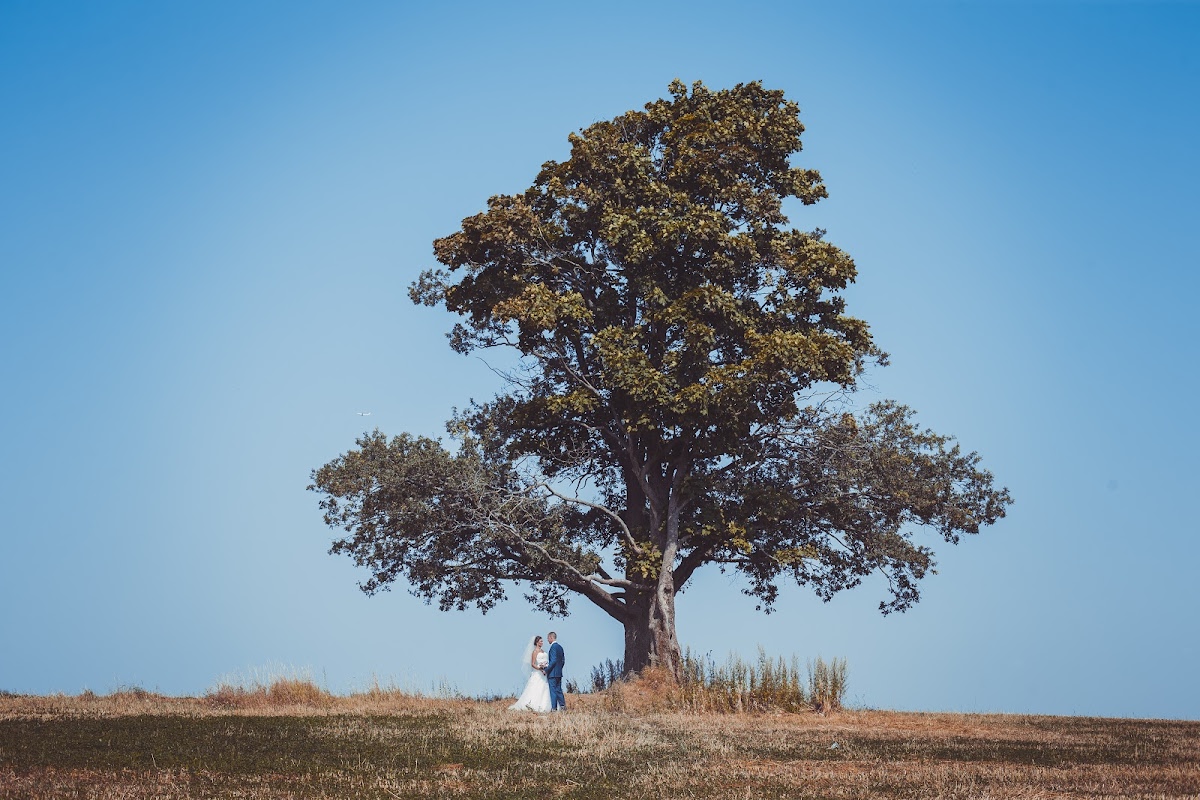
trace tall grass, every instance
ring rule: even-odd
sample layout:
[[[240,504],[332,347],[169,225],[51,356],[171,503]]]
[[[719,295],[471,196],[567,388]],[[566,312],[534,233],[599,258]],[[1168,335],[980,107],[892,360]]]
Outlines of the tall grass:
[[[716,662],[710,653],[700,656],[687,649],[683,656],[682,680],[676,685],[650,670],[631,680],[622,679],[622,661],[607,660],[591,670],[591,688],[594,693],[604,693],[610,710],[656,706],[668,709],[707,713],[763,712],[773,710],[794,712],[806,710],[828,713],[840,711],[846,689],[847,661],[843,658],[826,662],[820,657],[807,662],[806,674],[802,672],[798,657],[770,657],[760,645],[756,660],[751,661],[731,652],[723,662]]]
[[[810,704],[814,710],[823,713],[835,712],[842,708],[842,700],[846,690],[847,678],[847,663],[845,658],[833,658],[828,664],[819,657],[814,661],[808,661],[808,694]]]
[[[591,669],[591,692],[601,692],[614,685],[619,681],[624,670],[623,660],[618,658],[615,662],[608,658],[604,662]]]
[[[757,661],[748,661],[731,652],[723,663],[716,662],[711,656],[697,657],[689,649],[684,653],[683,678],[679,688],[679,706],[684,709],[699,712],[721,712],[730,713],[771,710],[800,711],[809,707],[801,676],[798,658],[794,656],[788,661],[783,656],[772,659],[760,645]]]

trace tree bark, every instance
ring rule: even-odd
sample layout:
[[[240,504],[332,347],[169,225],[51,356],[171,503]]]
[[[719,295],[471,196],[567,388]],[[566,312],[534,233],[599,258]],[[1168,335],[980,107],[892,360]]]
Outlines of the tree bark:
[[[631,675],[652,666],[666,668],[678,681],[682,675],[682,655],[676,632],[675,621],[674,590],[668,577],[666,592],[661,582],[655,590],[642,593],[629,605],[630,615],[625,622],[625,641],[624,674]]]
[[[636,457],[625,468],[626,502],[624,517],[630,529],[646,533],[643,539],[661,550],[661,560],[653,588],[628,591],[626,603],[628,614],[623,620],[625,628],[625,650],[623,674],[630,675],[652,667],[663,667],[678,681],[682,676],[682,657],[675,626],[675,587],[673,568],[678,550],[678,511],[673,488],[661,475],[644,480],[645,466],[637,460],[645,449],[645,443],[640,441],[630,447]]]

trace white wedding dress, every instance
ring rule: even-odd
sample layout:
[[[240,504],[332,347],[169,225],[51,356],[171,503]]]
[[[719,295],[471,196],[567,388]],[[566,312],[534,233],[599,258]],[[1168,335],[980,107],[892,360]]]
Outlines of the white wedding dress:
[[[528,675],[526,683],[523,690],[515,703],[509,706],[509,710],[518,711],[523,711],[527,710],[542,713],[547,713],[551,711],[551,701],[548,682],[544,674],[538,669],[534,669],[531,662],[533,655],[533,639],[526,649],[523,661],[523,669]],[[543,653],[538,653],[539,664],[546,662],[549,658]]]

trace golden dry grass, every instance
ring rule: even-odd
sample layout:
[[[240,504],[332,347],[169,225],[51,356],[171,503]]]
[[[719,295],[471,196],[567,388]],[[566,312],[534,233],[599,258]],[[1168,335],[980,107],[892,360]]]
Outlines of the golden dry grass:
[[[0,798],[380,798],[445,796],[475,798],[759,798],[1009,798],[1200,797],[1200,722],[851,711],[825,716],[811,713],[705,714],[671,711],[671,684],[652,676],[601,695],[569,696],[570,712],[556,716],[507,712],[505,702],[430,698],[379,690],[343,697],[291,685],[233,705],[215,696],[173,699],[136,690],[105,696],[0,697]]]

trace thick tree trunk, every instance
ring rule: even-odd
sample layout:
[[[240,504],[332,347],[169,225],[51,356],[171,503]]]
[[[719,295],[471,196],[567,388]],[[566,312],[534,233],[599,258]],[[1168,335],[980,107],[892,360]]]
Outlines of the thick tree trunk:
[[[669,586],[663,591],[664,587],[660,585],[656,591],[646,592],[630,604],[631,617],[625,622],[624,674],[632,674],[653,666],[666,668],[677,680],[681,677],[682,656],[675,625],[674,589]]]
[[[626,472],[626,521],[633,530],[662,532],[662,536],[652,535],[647,537],[661,549],[660,569],[653,588],[626,591],[628,615],[624,618],[625,638],[624,675],[630,675],[651,667],[663,667],[678,680],[682,677],[682,657],[675,626],[675,590],[673,569],[678,546],[678,510],[670,488],[666,484],[657,487],[658,504],[649,502],[644,486],[632,472]],[[664,512],[667,517],[666,524],[660,528],[662,521],[659,515]],[[639,574],[635,579],[644,580]]]

